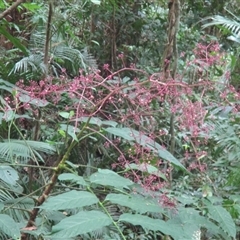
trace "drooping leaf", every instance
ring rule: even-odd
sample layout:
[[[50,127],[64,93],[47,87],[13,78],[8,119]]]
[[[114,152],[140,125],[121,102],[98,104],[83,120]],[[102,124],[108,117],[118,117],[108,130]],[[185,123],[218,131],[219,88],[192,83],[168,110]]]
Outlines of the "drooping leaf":
[[[120,187],[124,187],[132,185],[134,183],[130,180],[125,178],[110,170],[106,170],[98,169],[98,172],[95,173],[90,176],[90,182],[96,184],[104,185],[105,186]]]
[[[5,27],[1,26],[0,27],[0,34],[4,35],[14,46],[20,50],[26,55],[28,54],[28,52],[25,46],[21,44],[21,43],[18,38],[15,37],[10,34],[10,33]]]
[[[14,239],[16,239],[20,238],[21,234],[18,226],[14,220],[9,216],[4,214],[0,214],[0,232],[2,232],[6,234]]]
[[[129,141],[134,141],[134,138],[132,133],[129,128],[120,128],[111,127],[104,129],[111,134],[118,136],[125,139]]]
[[[65,239],[70,237],[74,237],[80,234],[88,233],[101,228],[103,227],[111,224],[111,221],[109,217],[105,214],[101,212],[97,211],[87,211],[83,212],[79,212],[78,214],[68,217],[64,219],[59,223],[57,225],[53,226],[52,230],[53,234],[52,233],[51,238],[56,239]]]
[[[0,166],[0,179],[1,179],[5,182],[11,185],[15,185],[19,179],[18,172],[16,170],[9,166]]]
[[[230,236],[233,238],[237,237],[236,236],[236,226],[230,214],[226,209],[221,206],[211,206],[207,208],[212,219],[218,222],[220,227]]]
[[[60,175],[59,175],[58,179],[61,181],[69,181],[76,182],[76,183],[81,185],[86,186],[88,185],[83,178],[83,177],[70,173],[64,173]]]
[[[110,133],[123,138],[126,140],[130,141],[134,141],[141,145],[141,146],[145,147],[159,155],[159,157],[163,158],[163,159],[168,161],[174,165],[181,168],[182,169],[186,170],[184,166],[168,151],[159,144],[147,136],[140,132],[130,128],[120,128],[108,127],[110,128],[106,128],[105,130]]]
[[[81,191],[71,190],[71,191],[51,197],[48,198],[39,208],[43,209],[58,210],[71,209],[78,208],[86,206],[89,206],[98,202],[100,200],[93,194],[85,191]]]
[[[138,225],[149,230],[156,231],[160,231],[165,234],[170,235],[175,235],[181,233],[181,227],[180,223],[179,226],[172,226],[164,221],[162,220],[150,218],[151,217],[141,215],[139,214],[133,214],[125,213],[120,216],[119,221],[123,222],[127,222],[132,224],[133,225]]]
[[[105,200],[108,201],[113,202],[111,203],[122,205],[120,206],[125,206],[141,214],[148,212],[156,212],[161,213],[163,212],[163,208],[152,198],[145,198],[139,195],[133,195],[115,194],[111,193],[106,196]]]

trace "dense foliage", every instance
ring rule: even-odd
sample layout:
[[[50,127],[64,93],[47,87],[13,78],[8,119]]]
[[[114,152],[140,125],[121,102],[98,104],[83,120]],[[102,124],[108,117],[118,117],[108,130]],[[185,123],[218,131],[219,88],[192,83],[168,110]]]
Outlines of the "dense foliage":
[[[177,0],[163,1],[79,0],[41,1],[0,1],[0,40],[1,44],[0,73],[0,239],[84,239],[170,239],[179,240],[222,239],[236,239],[239,235],[240,206],[239,123],[239,110],[238,66],[240,21],[236,16],[239,3],[234,1],[182,1]]]

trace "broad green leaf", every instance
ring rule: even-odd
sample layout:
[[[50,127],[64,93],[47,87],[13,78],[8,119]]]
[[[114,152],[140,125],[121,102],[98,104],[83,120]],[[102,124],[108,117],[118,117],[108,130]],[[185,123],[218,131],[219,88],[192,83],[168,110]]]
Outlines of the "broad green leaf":
[[[74,237],[80,234],[91,232],[95,230],[100,229],[103,227],[111,224],[111,221],[109,217],[105,214],[99,211],[87,211],[83,212],[79,212],[78,214],[68,217],[64,219],[59,223],[57,225],[53,226],[52,230],[53,234],[52,233],[51,238],[55,239],[65,239],[70,237]]]
[[[98,184],[106,186],[121,187],[125,187],[133,184],[134,183],[130,180],[125,178],[110,170],[106,170],[98,169],[98,172],[95,173],[90,176],[90,182],[96,184]]]
[[[86,186],[88,185],[83,178],[84,177],[79,176],[75,174],[69,173],[64,173],[60,175],[59,175],[58,179],[61,181],[69,181],[76,182],[76,183],[81,185]]]
[[[106,128],[105,131],[109,132],[109,133],[123,138],[129,141],[134,141],[134,138],[132,133],[129,128],[120,128],[108,127],[110,128]]]
[[[71,111],[69,112],[59,112],[59,115],[64,118],[67,119],[71,118],[72,117],[74,113]]]
[[[1,179],[5,182],[11,185],[15,185],[17,182],[19,178],[18,174],[16,170],[9,166],[0,166],[0,179]]]
[[[21,102],[28,103],[34,105],[38,107],[44,107],[48,105],[50,103],[45,100],[34,98],[31,97],[25,94],[21,94],[19,95],[19,99]]]
[[[181,231],[181,227],[180,223],[179,226],[171,226],[171,225],[166,223],[165,221],[157,219],[153,219],[149,217],[138,214],[134,214],[124,213],[126,214],[122,214],[119,219],[120,222],[126,222],[131,223],[131,224],[136,226],[139,225],[149,230],[156,231],[160,231],[165,234],[168,235],[174,235],[179,234],[179,232]]]
[[[218,222],[220,227],[230,236],[233,238],[237,237],[236,236],[236,226],[231,216],[227,210],[221,206],[210,206],[209,208],[208,206],[209,213],[212,219]]]
[[[58,210],[71,209],[78,208],[86,206],[89,206],[98,202],[100,200],[93,194],[85,191],[81,191],[71,190],[71,191],[51,197],[48,198],[39,208],[43,209]]]
[[[113,194],[111,193],[106,196],[105,200],[109,201],[115,204],[119,204],[119,205],[128,207],[137,212],[141,214],[148,212],[155,212],[162,213],[163,211],[162,207],[156,202],[155,202],[153,198],[145,198],[139,195],[131,195],[117,194]]]
[[[155,167],[151,165],[146,163],[139,164],[131,163],[133,164],[129,164],[125,166],[127,170],[130,169],[137,170],[142,172],[146,172],[150,174],[152,174],[161,178],[165,180],[166,181],[168,181],[164,174],[161,173],[160,170]]]
[[[151,150],[157,154],[162,158],[168,161],[174,165],[181,168],[182,169],[186,170],[184,166],[168,151],[165,149],[159,144],[147,136],[133,129],[129,128],[119,128],[109,127],[104,130],[110,133],[123,138],[129,141],[134,141],[141,145],[142,146],[147,148]]]
[[[104,120],[106,121],[102,121],[102,125],[106,125],[114,127],[115,127],[119,124],[117,122],[108,120]]]
[[[0,214],[0,232],[2,232],[6,234],[14,239],[20,238],[21,234],[18,226],[14,220],[9,216],[4,214]]]

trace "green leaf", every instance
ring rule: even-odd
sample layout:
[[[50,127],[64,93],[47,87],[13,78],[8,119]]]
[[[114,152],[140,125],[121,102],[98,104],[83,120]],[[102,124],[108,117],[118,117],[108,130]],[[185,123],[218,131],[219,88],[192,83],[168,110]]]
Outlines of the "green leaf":
[[[60,124],[60,130],[64,130],[66,132],[76,141],[78,141],[76,134],[76,133],[80,131],[79,129],[74,127],[74,126],[66,124]]]
[[[50,103],[45,100],[34,98],[30,97],[29,95],[23,94],[22,93],[19,95],[19,99],[21,102],[28,103],[34,105],[38,107],[44,107],[48,105]]]
[[[221,206],[211,206],[208,208],[209,212],[209,213],[212,219],[218,222],[220,227],[230,236],[234,238],[236,237],[236,227],[234,222],[231,216],[227,210]]]
[[[102,124],[102,122],[100,118],[95,117],[91,117],[90,120],[89,119],[89,117],[79,117],[81,118],[73,119],[72,120],[72,121],[76,121],[85,122],[85,123],[89,121],[89,122],[89,124],[93,124],[99,126],[103,125]]]
[[[76,182],[76,183],[81,185],[84,186],[88,186],[88,185],[83,178],[84,177],[79,176],[75,174],[69,173],[64,173],[60,175],[59,175],[58,179],[61,181],[69,181]]]
[[[18,226],[14,220],[10,217],[9,216],[4,214],[0,214],[0,232],[2,232],[15,239],[18,238],[20,238],[21,234]]]
[[[90,176],[90,182],[96,184],[98,184],[106,186],[121,187],[125,187],[133,184],[134,183],[130,180],[125,178],[110,170],[106,170],[98,169],[98,172],[95,173]]]
[[[36,3],[21,3],[23,4],[21,5],[29,11],[35,12],[35,10],[37,10],[41,8],[41,6]]]
[[[129,128],[119,128],[109,127],[104,130],[110,133],[123,138],[129,141],[134,141],[141,145],[142,146],[147,148],[158,154],[158,156],[168,161],[174,165],[183,169],[187,171],[183,165],[168,151],[165,149],[159,144],[147,136],[133,129]]]
[[[21,44],[21,43],[18,38],[13,37],[9,32],[7,29],[2,26],[0,26],[0,34],[4,35],[12,44],[20,50],[26,55],[28,54],[28,52],[25,46]]]
[[[149,217],[138,214],[134,214],[125,213],[120,216],[119,221],[131,223],[131,224],[136,226],[139,225],[146,229],[156,231],[160,231],[163,233],[167,235],[174,235],[179,233],[179,228],[180,230],[181,226],[173,228],[171,225],[166,223],[165,221],[157,219],[153,219]]]
[[[86,233],[91,232],[95,230],[100,229],[103,227],[111,224],[111,221],[109,217],[105,214],[101,212],[97,211],[88,211],[84,212],[80,212],[77,214],[64,219],[59,223],[52,228],[53,233],[50,237],[58,239],[63,239],[77,236],[77,235]]]
[[[58,210],[71,209],[78,208],[86,206],[89,206],[98,202],[99,200],[94,194],[84,191],[79,191],[73,190],[53,197],[49,197],[39,208],[43,209]]]
[[[129,128],[122,128],[108,127],[110,128],[106,128],[105,131],[109,132],[109,133],[123,138],[129,141],[134,141],[134,138],[132,133]]]
[[[71,111],[69,112],[59,112],[59,115],[64,118],[67,119],[71,118],[72,117],[74,113]]]
[[[133,164],[129,164],[125,166],[127,170],[130,169],[137,170],[142,172],[146,172],[153,175],[157,176],[165,180],[166,181],[168,181],[164,174],[161,173],[160,170],[155,167],[151,165],[146,163],[139,164],[131,163]]]
[[[156,212],[161,213],[163,212],[163,208],[156,202],[155,202],[153,198],[145,198],[139,195],[131,195],[117,194],[113,194],[111,193],[106,196],[105,200],[108,201],[113,202],[111,203],[122,205],[120,206],[125,206],[141,214],[148,212]]]
[[[19,178],[18,174],[16,170],[9,166],[0,166],[0,179],[1,179],[5,182],[11,185],[15,185],[17,182]]]

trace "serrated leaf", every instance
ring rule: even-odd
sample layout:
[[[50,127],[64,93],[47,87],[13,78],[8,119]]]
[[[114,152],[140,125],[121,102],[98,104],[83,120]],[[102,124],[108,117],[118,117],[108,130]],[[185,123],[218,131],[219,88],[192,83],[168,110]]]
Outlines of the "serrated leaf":
[[[44,209],[56,210],[60,210],[78,208],[86,206],[89,206],[98,202],[99,200],[94,194],[84,191],[79,191],[73,190],[53,197],[49,197],[39,208]]]
[[[0,166],[0,179],[1,179],[5,182],[11,185],[15,185],[17,182],[19,178],[18,174],[16,170],[9,166]]]
[[[61,181],[69,181],[76,182],[76,183],[81,185],[86,186],[88,185],[83,178],[83,177],[70,173],[62,173],[64,174],[60,174],[58,178]]]
[[[130,180],[125,178],[110,170],[105,170],[99,169],[98,172],[95,173],[90,176],[90,182],[96,184],[98,184],[106,186],[121,187],[125,187],[133,184],[134,183]]]
[[[212,206],[208,208],[209,212],[210,215],[212,219],[218,222],[220,227],[230,236],[234,238],[236,237],[236,227],[234,222],[230,214],[226,209],[221,206]]]
[[[139,195],[131,195],[117,194],[113,194],[111,193],[106,196],[105,200],[109,201],[115,204],[119,204],[119,205],[128,207],[137,212],[141,214],[148,212],[156,212],[161,213],[164,211],[163,210],[158,203],[154,202],[154,200],[145,198]]]
[[[64,219],[59,223],[57,225],[53,226],[52,230],[53,234],[50,236],[57,239],[64,239],[68,237],[74,237],[80,234],[91,232],[95,230],[100,229],[103,227],[111,224],[111,221],[109,217],[105,214],[101,212],[97,211],[88,211],[84,212],[80,212],[77,214]]]
[[[20,238],[21,234],[17,224],[16,223],[12,218],[7,215],[3,214],[0,214],[0,232],[2,232],[15,239],[18,238]]]

